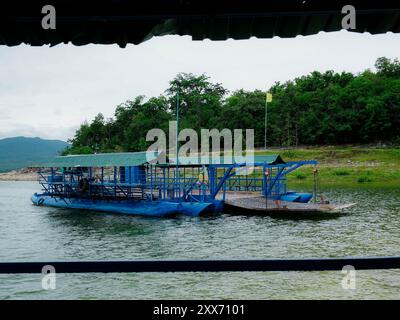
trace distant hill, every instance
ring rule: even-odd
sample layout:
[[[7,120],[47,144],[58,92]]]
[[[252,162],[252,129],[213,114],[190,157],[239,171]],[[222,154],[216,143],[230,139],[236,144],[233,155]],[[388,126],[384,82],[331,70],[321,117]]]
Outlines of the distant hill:
[[[39,138],[17,137],[0,139],[0,172],[5,172],[19,168],[23,168],[35,163],[42,162],[52,158],[60,153],[64,148],[68,146],[68,143],[58,140],[47,140]]]

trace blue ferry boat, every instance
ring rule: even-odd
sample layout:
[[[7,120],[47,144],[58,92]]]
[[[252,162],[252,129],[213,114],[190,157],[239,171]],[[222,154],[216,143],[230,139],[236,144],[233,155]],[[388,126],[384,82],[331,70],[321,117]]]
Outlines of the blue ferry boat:
[[[233,156],[183,157],[176,164],[173,158],[161,161],[161,152],[136,152],[134,153],[110,153],[87,155],[72,155],[55,157],[52,161],[35,166],[40,168],[38,174],[42,192],[34,194],[31,199],[34,204],[40,206],[110,212],[135,215],[156,216],[166,216],[180,214],[191,216],[217,213],[223,211],[226,200],[232,195],[255,194],[272,201],[281,201],[295,203],[308,203],[317,194],[296,192],[286,190],[286,175],[304,165],[317,165],[316,160],[306,161],[286,162],[278,155],[255,156],[249,161],[235,161]]]

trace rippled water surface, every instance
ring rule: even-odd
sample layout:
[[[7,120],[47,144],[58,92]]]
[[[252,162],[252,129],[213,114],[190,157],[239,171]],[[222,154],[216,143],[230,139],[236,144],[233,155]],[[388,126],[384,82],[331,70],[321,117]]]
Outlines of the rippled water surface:
[[[145,259],[272,258],[367,256],[400,255],[400,190],[334,190],[326,192],[329,198],[341,202],[358,202],[357,206],[346,213],[330,219],[294,220],[265,217],[253,217],[222,215],[216,217],[192,218],[185,217],[167,218],[150,218],[86,212],[33,206],[30,202],[30,195],[39,189],[35,182],[0,182],[0,261],[113,260]],[[57,274],[57,290],[41,290],[41,275],[0,275],[0,299],[91,299],[95,298],[106,299],[192,299],[196,298],[251,299],[322,299],[370,299],[375,298],[400,299],[400,270],[381,271],[358,271],[356,275],[356,290],[342,290],[341,282],[344,275],[340,272],[255,272],[234,273],[102,274]]]

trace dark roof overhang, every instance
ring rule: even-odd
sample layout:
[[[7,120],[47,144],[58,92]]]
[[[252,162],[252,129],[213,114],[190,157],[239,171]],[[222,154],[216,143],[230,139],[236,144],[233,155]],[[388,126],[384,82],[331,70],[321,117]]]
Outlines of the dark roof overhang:
[[[73,2],[69,0],[30,0],[30,1],[13,1],[0,11],[0,45],[14,46],[24,43],[36,46],[45,45],[56,45],[62,43],[71,43],[75,45],[96,44],[117,44],[123,48],[129,43],[138,44],[152,37],[171,34],[191,36],[193,40],[209,39],[214,40],[258,38],[287,37],[316,34],[321,31],[336,31],[341,29],[341,21],[344,15],[341,11],[344,5],[353,5],[357,11],[356,29],[349,31],[377,33],[400,32],[400,3],[386,0],[375,1],[363,0],[324,1],[318,0],[157,0],[138,1],[128,0],[106,0]],[[46,30],[41,27],[41,21],[45,14],[41,14],[42,6],[52,4],[56,9],[56,30]]]

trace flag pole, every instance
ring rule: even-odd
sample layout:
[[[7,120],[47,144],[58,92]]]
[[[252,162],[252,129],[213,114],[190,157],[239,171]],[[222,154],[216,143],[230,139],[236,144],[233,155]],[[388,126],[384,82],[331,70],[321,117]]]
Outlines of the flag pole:
[[[272,102],[272,94],[268,92],[266,92],[265,109],[265,120],[264,127],[265,125],[264,138],[264,148],[266,151],[267,145],[267,129],[268,111],[268,102]]]
[[[175,182],[178,188],[179,186],[179,86],[177,91],[176,98],[176,142],[176,167]],[[179,198],[180,196],[180,189],[179,192]]]
[[[268,102],[268,98],[266,98],[265,109],[265,122],[264,126],[265,124],[264,140],[264,148],[266,151],[267,143],[266,141],[267,137],[267,121],[268,111],[267,106]]]

